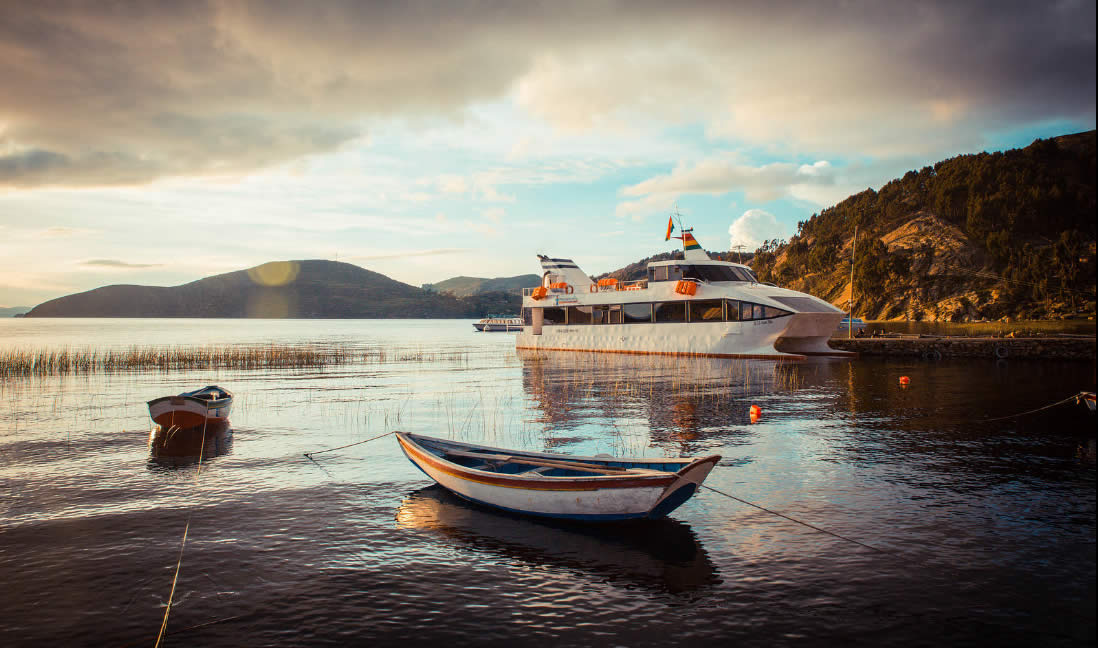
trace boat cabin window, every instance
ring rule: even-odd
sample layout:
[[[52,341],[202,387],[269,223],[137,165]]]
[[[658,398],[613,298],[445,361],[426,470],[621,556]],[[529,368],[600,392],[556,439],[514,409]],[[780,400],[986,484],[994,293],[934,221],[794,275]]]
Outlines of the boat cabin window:
[[[524,326],[532,326],[533,322],[532,313],[532,308],[522,308],[521,311],[522,317],[522,321]]]
[[[726,300],[726,309],[727,321],[747,321],[769,319],[786,316],[793,313],[778,308],[734,300]]]
[[[685,302],[679,301],[673,302],[655,303],[655,321],[659,323],[666,322],[686,322],[686,306]]]
[[[670,281],[677,281],[684,278],[684,267],[690,266],[670,265],[665,266],[648,267],[648,276],[649,282]]]
[[[688,302],[689,308],[689,318],[690,322],[721,322],[724,318],[722,300],[716,299],[714,300],[692,300]]]
[[[710,265],[685,265],[683,269],[683,278],[695,279],[710,282],[757,282],[757,278],[747,269],[730,266]]]
[[[592,324],[592,306],[576,306],[567,308],[567,321],[568,325],[587,325]]]
[[[610,322],[610,312],[613,307],[609,305],[597,305],[592,307],[592,324],[605,324]],[[620,305],[617,306],[620,312]]]
[[[543,325],[547,326],[552,325],[562,325],[566,323],[565,314],[565,309],[554,307],[545,307],[543,315]]]
[[[623,324],[623,306],[619,304],[616,305],[610,305],[608,315],[608,323],[613,324]]]
[[[730,321],[732,322],[740,320],[740,302],[736,300],[725,300],[725,321]]]
[[[631,303],[623,305],[623,315],[624,323],[628,324],[641,323],[648,323],[652,321],[652,304],[648,303]]]

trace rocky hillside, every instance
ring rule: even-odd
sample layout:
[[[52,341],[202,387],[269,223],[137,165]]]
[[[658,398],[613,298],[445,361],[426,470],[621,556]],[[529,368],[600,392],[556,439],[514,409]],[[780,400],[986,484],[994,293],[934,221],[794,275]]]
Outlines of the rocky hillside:
[[[300,260],[268,263],[248,269],[214,276],[175,287],[112,285],[48,301],[33,308],[26,317],[152,317],[241,318],[449,318],[482,317],[491,314],[517,312],[520,302],[519,294],[487,293],[465,298],[429,292],[348,263],[319,260]]]
[[[845,309],[851,294],[851,258],[855,227],[858,232],[854,270],[854,313],[862,318],[961,321],[1015,317],[1038,319],[1095,314],[1095,131],[1045,140],[1038,140],[1024,149],[959,156],[907,174],[876,191],[868,189],[798,224],[798,233],[787,242],[772,241],[757,250],[752,266],[763,280],[818,295]]]
[[[541,277],[533,273],[510,277],[484,278],[460,276],[451,278],[434,284],[423,284],[422,289],[440,293],[448,293],[456,297],[465,297],[492,292],[500,292],[521,294],[521,288],[539,286]]]

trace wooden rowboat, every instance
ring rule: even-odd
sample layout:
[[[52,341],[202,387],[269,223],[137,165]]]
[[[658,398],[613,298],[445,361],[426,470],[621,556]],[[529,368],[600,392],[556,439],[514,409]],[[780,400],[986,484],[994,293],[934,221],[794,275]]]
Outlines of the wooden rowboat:
[[[172,396],[163,397],[148,401],[150,415],[154,422],[163,427],[189,428],[215,422],[224,422],[228,417],[232,406],[233,396],[231,392],[214,384],[201,389]]]
[[[396,432],[401,449],[414,465],[445,488],[468,500],[512,512],[552,518],[604,521],[665,517],[693,495],[720,458],[718,454],[700,458],[615,458],[607,456],[586,457],[510,450],[402,432]]]

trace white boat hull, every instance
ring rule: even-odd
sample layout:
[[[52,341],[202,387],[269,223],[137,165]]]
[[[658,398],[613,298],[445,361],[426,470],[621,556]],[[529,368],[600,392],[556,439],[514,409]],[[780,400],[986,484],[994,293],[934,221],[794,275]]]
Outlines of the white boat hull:
[[[672,510],[696,491],[720,457],[714,456],[690,464],[678,473],[658,473],[627,478],[599,476],[582,479],[525,477],[521,475],[503,475],[457,466],[423,450],[402,434],[397,434],[401,448],[410,461],[428,476],[447,489],[468,500],[517,513],[556,518],[604,521],[661,517],[667,513],[660,508],[663,502],[668,500],[668,510]]]
[[[842,314],[838,313],[803,313],[781,318],[741,322],[588,325],[580,326],[545,326],[541,335],[533,335],[532,327],[526,327],[517,337],[516,346],[521,349],[587,351],[599,352],[729,357],[792,359],[815,354],[846,355],[830,348],[826,343]],[[780,350],[774,347],[780,341]]]

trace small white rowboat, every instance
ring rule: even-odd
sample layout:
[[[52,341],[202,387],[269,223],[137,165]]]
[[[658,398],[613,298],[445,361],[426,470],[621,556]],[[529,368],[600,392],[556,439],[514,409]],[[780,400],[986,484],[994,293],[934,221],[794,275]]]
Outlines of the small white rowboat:
[[[401,449],[413,464],[439,484],[465,499],[512,512],[554,518],[601,521],[654,518],[664,517],[692,497],[720,458],[718,454],[700,458],[615,458],[607,456],[584,457],[503,449],[402,432],[396,432]]]
[[[233,397],[231,392],[214,384],[201,389],[172,396],[163,397],[148,401],[150,415],[154,422],[163,427],[189,428],[201,426],[207,423],[224,422],[228,417],[231,409]]]

